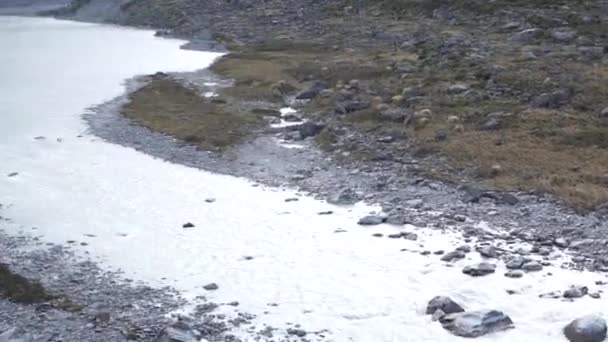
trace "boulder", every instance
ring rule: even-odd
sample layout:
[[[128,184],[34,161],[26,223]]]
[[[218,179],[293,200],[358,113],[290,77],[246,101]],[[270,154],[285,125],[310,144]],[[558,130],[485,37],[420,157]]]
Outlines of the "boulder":
[[[606,321],[598,315],[589,315],[577,319],[573,321],[564,328],[564,334],[570,342],[601,342],[606,338],[607,332],[607,328]]]
[[[496,265],[483,262],[478,264],[466,266],[462,271],[463,273],[474,277],[483,276],[490,274],[495,272],[496,266]]]
[[[444,311],[444,314],[449,314],[463,312],[465,311],[461,306],[450,298],[446,296],[436,296],[427,304],[426,315],[433,314],[438,310]]]
[[[506,267],[509,269],[521,269],[522,265],[527,262],[527,259],[522,257],[514,257],[506,262]]]
[[[507,330],[513,327],[513,322],[510,317],[499,311],[495,310],[477,310],[479,311],[474,311],[448,314],[440,319],[443,328],[458,336],[470,338],[474,338],[495,332]]]

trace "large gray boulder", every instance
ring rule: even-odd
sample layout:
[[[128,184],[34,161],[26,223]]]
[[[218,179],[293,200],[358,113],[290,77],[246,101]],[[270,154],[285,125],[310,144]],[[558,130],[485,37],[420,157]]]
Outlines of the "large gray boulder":
[[[513,328],[513,323],[510,317],[500,311],[494,310],[480,310],[476,311],[464,312],[450,314],[445,316],[440,319],[443,328],[458,336],[470,338],[474,338],[495,332],[502,331]]]
[[[428,304],[426,310],[426,315],[433,314],[438,310],[440,310],[447,314],[457,313],[466,311],[457,303],[450,298],[445,296],[435,296]]]
[[[596,315],[589,315],[577,319],[573,321],[564,328],[564,334],[570,342],[601,342],[606,338],[607,332],[607,328],[606,321],[602,318]]]

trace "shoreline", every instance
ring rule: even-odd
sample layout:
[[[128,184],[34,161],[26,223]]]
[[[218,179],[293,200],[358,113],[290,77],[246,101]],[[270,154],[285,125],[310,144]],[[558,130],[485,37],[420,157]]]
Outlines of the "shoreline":
[[[198,150],[191,146],[186,146],[172,138],[135,125],[118,112],[137,83],[137,79],[127,81],[127,91],[123,96],[96,106],[84,118],[92,134],[112,143],[128,147],[167,161],[201,169],[206,171],[240,177],[269,186],[286,186],[302,190],[318,198],[328,199],[346,189],[355,190],[360,198],[369,203],[380,203],[389,215],[396,215],[402,202],[407,204],[408,220],[419,226],[450,226],[461,223],[463,218],[466,224],[474,227],[484,223],[489,225],[491,230],[498,230],[507,234],[506,241],[514,239],[559,249],[566,247],[557,242],[563,231],[579,227],[585,230],[585,235],[591,235],[595,230],[599,235],[604,227],[600,218],[593,214],[581,216],[553,200],[526,193],[516,193],[518,201],[515,205],[495,203],[502,193],[486,192],[479,203],[469,203],[465,199],[478,191],[472,188],[463,190],[458,187],[420,176],[411,170],[417,168],[417,162],[396,165],[391,161],[379,161],[371,164],[364,162],[344,165],[337,162],[331,155],[318,149],[311,140],[301,142],[304,148],[296,151],[277,145],[276,139],[283,137],[284,132],[266,132],[232,149],[222,156]],[[583,256],[583,260],[572,265],[576,269],[586,268],[598,271],[607,271],[608,267],[600,260],[606,256],[602,251],[603,241],[589,242],[590,238],[582,236],[569,240],[568,245],[577,245],[578,251],[568,250],[575,255]],[[212,77],[206,70],[196,72],[171,75],[180,79],[200,84]],[[471,230],[463,232],[465,236],[481,236],[485,232]]]

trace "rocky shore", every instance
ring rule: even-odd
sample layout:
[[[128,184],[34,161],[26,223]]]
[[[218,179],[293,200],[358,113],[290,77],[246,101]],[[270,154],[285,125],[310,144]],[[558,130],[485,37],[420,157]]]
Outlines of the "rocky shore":
[[[499,18],[490,12],[497,8],[413,8],[427,13],[414,23],[409,12],[389,5],[400,2],[380,2],[370,7],[368,2],[267,1],[260,5],[244,1],[109,2],[77,1],[71,9],[57,13],[71,18],[158,28],[160,35],[190,38],[189,48],[219,49],[223,45],[233,52],[208,71],[142,76],[129,81],[126,95],[100,105],[85,117],[94,135],[172,162],[250,179],[266,185],[295,187],[339,206],[362,200],[382,205],[382,212],[360,218],[359,225],[373,226],[385,223],[461,231],[465,245],[452,251],[415,251],[449,263],[476,252],[486,261],[465,266],[463,273],[476,277],[494,274],[497,263],[504,263],[509,270],[504,277],[518,278],[559,261],[564,268],[608,272],[608,240],[605,204],[604,131],[588,131],[603,122],[606,100],[601,90],[574,87],[581,84],[596,86],[589,78],[569,79],[572,74],[559,75],[562,67],[577,71],[580,63],[593,65],[596,75],[604,75],[606,52],[602,25],[606,18],[606,3],[589,1],[573,10],[566,4],[542,5],[523,18],[518,7],[498,8],[507,14]],[[2,300],[0,312],[19,312],[19,321],[38,322],[35,327],[18,325],[27,332],[62,340],[106,341],[127,339],[164,341],[229,340],[230,324],[211,313],[203,313],[202,320],[181,322],[161,332],[176,320],[166,316],[184,302],[170,289],[157,290],[125,283],[88,262],[77,262],[66,248],[54,247],[33,253],[21,251],[27,239],[2,236],[3,261],[28,278],[39,278],[46,288],[62,291],[80,310],[60,308],[56,303],[25,306]],[[145,86],[167,81],[183,86],[220,111],[257,114],[256,122],[233,140],[217,142],[198,139],[194,133],[171,131],[171,125],[154,126],[133,107],[130,117],[124,110]],[[443,297],[432,300],[426,313],[457,336],[473,337],[514,327],[510,316],[497,310],[464,312],[460,305]],[[540,131],[539,136],[576,141],[559,145],[571,155],[585,150],[585,159],[560,159],[563,155],[550,154],[563,168],[556,168],[552,160],[527,160],[521,156],[535,140],[525,143],[525,133]],[[603,341],[607,325],[600,317],[582,317],[564,328],[569,341]],[[556,289],[556,299],[600,295],[581,284],[569,289]],[[516,69],[531,70],[551,60],[546,70],[527,79],[523,73],[505,80]],[[234,65],[245,61],[264,71],[264,75],[235,71]],[[282,67],[270,76],[261,60],[273,60]],[[0,332],[16,326],[14,316],[0,319]],[[414,233],[375,237],[417,240]],[[553,149],[554,141],[548,147],[530,152],[533,159]],[[535,162],[549,173],[538,175],[537,169],[520,168]],[[307,332],[295,329],[287,335],[302,338]],[[289,117],[280,111],[287,106],[295,110]],[[513,174],[529,173],[525,183]],[[465,23],[472,18],[479,19],[473,27]],[[498,59],[509,56],[508,62],[500,64]],[[60,333],[63,323],[72,328]],[[510,150],[495,150],[501,146],[512,146]],[[549,179],[549,187],[536,187]],[[124,308],[123,303],[139,303]],[[467,151],[464,157],[454,151]]]

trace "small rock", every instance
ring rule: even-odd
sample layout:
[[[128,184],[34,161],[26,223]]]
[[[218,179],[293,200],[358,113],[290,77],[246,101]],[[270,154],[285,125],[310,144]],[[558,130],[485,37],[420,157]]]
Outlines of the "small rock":
[[[296,127],[298,128],[297,129],[297,133],[298,131],[301,139],[305,139],[309,137],[313,137],[317,135],[322,132],[326,125],[312,122],[306,122]]]
[[[576,39],[577,37],[577,32],[571,29],[572,28],[562,27],[564,28],[559,28],[553,29],[550,33],[552,38],[556,41],[565,43],[570,42]]]
[[[390,234],[386,237],[394,239],[402,238],[402,235],[400,234]]]
[[[565,291],[564,290],[563,297],[566,298],[580,298],[584,296],[588,293],[588,288],[584,286],[571,286],[570,288]]]
[[[357,203],[360,199],[358,194],[354,190],[350,188],[346,188],[341,190],[337,193],[329,197],[328,200],[329,203],[340,205],[348,205]]]
[[[333,214],[333,211],[321,211],[323,212],[319,212],[318,215],[329,215]]]
[[[162,330],[160,334],[154,340],[154,342],[198,342],[194,329],[182,322],[177,322],[172,325]]]
[[[490,274],[495,272],[496,266],[496,265],[483,262],[478,264],[466,266],[462,271],[463,273],[474,277],[483,276]]]
[[[385,222],[387,218],[385,216],[377,215],[369,215],[360,219],[358,222],[359,225],[377,225],[381,224]]]
[[[448,314],[461,312],[465,311],[461,306],[450,298],[446,296],[437,296],[431,299],[427,305],[426,311],[426,315],[433,314],[438,310],[441,310],[444,314]]]
[[[522,265],[521,268],[526,271],[531,272],[541,271],[543,268],[543,266],[539,263],[536,261],[531,261]]]
[[[404,238],[408,240],[416,241],[418,239],[418,235],[414,233],[410,232],[402,232],[400,235]]]
[[[184,226],[181,227],[186,228],[193,228],[196,226],[193,223],[189,222],[182,225]]]
[[[286,200],[285,198],[285,202],[295,202],[300,200],[297,198],[287,198]]]
[[[294,335],[300,337],[304,337],[308,334],[307,333],[305,330],[299,329],[290,328],[286,330],[289,335]]]
[[[459,94],[464,92],[470,89],[470,87],[466,84],[462,83],[458,83],[456,84],[455,84],[448,86],[447,90],[448,94]]]
[[[589,293],[589,297],[596,299],[599,299],[601,297],[599,293],[595,292],[593,293]]]
[[[324,90],[326,87],[323,83],[319,81],[315,81],[306,89],[302,91],[296,95],[296,99],[301,100],[307,100],[312,99],[318,96],[322,90]]]
[[[523,272],[515,270],[510,270],[505,273],[505,277],[512,278],[519,278],[523,277]]]
[[[589,315],[577,319],[573,321],[564,328],[564,334],[570,342],[601,342],[606,338],[607,332],[607,328],[606,321],[598,315]]]
[[[206,201],[205,202],[209,203],[213,203],[217,200],[214,198],[208,198],[204,200]]]
[[[555,238],[554,244],[559,247],[564,248],[568,247],[569,243],[569,241],[565,238],[557,238],[556,240]]]
[[[472,248],[468,245],[463,245],[456,248],[457,251],[461,251],[465,253],[467,253],[471,252]]]
[[[506,262],[506,267],[509,269],[520,269],[527,260],[528,259],[526,259],[522,257],[515,257]]]
[[[411,219],[405,215],[403,214],[396,214],[394,215],[389,215],[386,221],[386,223],[394,225],[403,225],[409,223],[411,223]]]
[[[463,259],[466,255],[466,253],[462,251],[458,250],[457,250],[450,252],[442,256],[440,260],[443,261],[450,262],[459,259]]]
[[[14,177],[18,175],[20,173],[14,172],[7,175],[9,177]]]
[[[448,314],[440,319],[443,328],[455,334],[453,335],[470,338],[474,338],[495,332],[506,330],[513,327],[513,322],[510,317],[499,311],[495,310],[477,310],[479,311],[474,311]]]
[[[205,286],[204,284],[203,289],[210,291],[218,290],[219,288],[219,286],[215,283],[211,283],[206,285]]]
[[[496,258],[498,257],[498,253],[495,247],[491,246],[484,246],[478,250],[481,256],[485,257],[486,258]]]
[[[516,33],[512,35],[509,39],[512,41],[527,44],[525,43],[530,43],[535,40],[541,37],[544,33],[545,32],[541,29],[537,28],[530,28],[532,29],[527,29]]]

